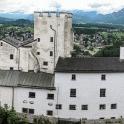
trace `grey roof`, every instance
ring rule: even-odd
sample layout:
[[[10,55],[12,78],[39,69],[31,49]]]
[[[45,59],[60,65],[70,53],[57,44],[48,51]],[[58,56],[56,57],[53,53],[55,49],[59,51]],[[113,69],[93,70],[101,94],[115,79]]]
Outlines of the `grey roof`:
[[[27,40],[23,41],[23,42],[18,40],[13,37],[8,37],[10,36],[7,37],[2,39],[3,41],[17,48],[22,47],[20,46],[24,46],[35,41],[37,41],[33,39],[35,38],[31,38]]]
[[[59,60],[57,64],[56,69],[55,71],[58,72],[78,72],[87,73],[102,72],[124,72],[124,61],[120,61],[119,57],[92,57],[94,58],[91,57],[87,58],[64,58],[66,59],[62,58],[59,58]]]
[[[46,89],[54,89],[54,75],[52,74],[45,73],[41,72],[37,73],[31,72],[25,72],[10,70],[0,70],[0,86],[15,87],[26,87]]]

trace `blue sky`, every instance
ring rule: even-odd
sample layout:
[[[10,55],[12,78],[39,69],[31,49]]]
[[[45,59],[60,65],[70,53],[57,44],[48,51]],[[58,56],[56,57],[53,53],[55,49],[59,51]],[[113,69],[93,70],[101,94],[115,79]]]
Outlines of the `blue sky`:
[[[99,13],[106,14],[114,12],[122,9],[123,7],[124,9],[124,0],[0,0],[0,12],[18,12],[33,13],[33,11],[38,11],[51,10],[55,10],[57,6],[60,10],[67,10],[78,9],[86,11],[97,11]]]

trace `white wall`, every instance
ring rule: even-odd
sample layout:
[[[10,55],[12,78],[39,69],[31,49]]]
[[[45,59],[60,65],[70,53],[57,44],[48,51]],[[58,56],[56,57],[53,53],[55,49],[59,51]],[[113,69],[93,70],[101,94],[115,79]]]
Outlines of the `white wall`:
[[[0,87],[0,106],[4,107],[4,104],[7,104],[10,109],[12,106],[12,97],[13,91],[12,93],[12,88],[8,87]]]
[[[14,70],[18,70],[18,50],[14,47],[9,44],[8,44],[5,42],[1,40],[0,43],[4,44],[2,45],[4,46],[0,46],[0,69],[5,70],[9,70],[11,66],[12,67],[14,68]],[[15,58],[11,59],[10,58],[10,54],[13,54],[13,56]]]
[[[81,73],[76,74],[76,81],[72,81],[71,78],[71,73],[56,73],[55,77],[55,87],[57,87],[58,101],[59,104],[62,104],[62,110],[59,110],[58,113],[58,117],[65,118],[78,118],[97,119],[103,117],[105,118],[116,117],[124,116],[124,73],[110,73],[106,74],[106,80],[104,81],[101,80],[101,75],[100,73],[96,74],[89,74],[91,73],[85,74],[79,74]],[[77,90],[77,97],[75,98],[71,98],[70,95],[70,89],[72,88],[76,88]],[[100,88],[106,88],[106,97],[100,97]],[[76,104],[77,108],[77,110],[69,110],[69,104]],[[106,104],[106,109],[104,110],[99,110],[99,104]],[[81,105],[83,105],[84,104],[88,104],[88,110],[81,110]],[[118,104],[117,105],[117,109],[110,109],[110,105],[114,103]]]
[[[55,91],[51,90],[52,91],[48,90],[40,89],[22,88],[15,88],[15,97],[14,95],[15,99],[14,106],[16,111],[20,113],[22,112],[22,108],[24,107],[25,108],[30,108],[34,109],[35,113],[33,114],[38,115],[46,115],[46,111],[49,110],[55,111],[55,108],[56,95],[54,96],[55,98],[54,100],[51,100],[47,99],[47,94],[50,93],[54,93],[55,95]],[[35,98],[29,98],[29,92],[35,92],[36,96]],[[35,104],[30,104],[30,101],[33,101],[34,103]],[[52,105],[53,106],[49,106],[48,103],[51,103]],[[23,103],[24,99],[27,103]],[[53,113],[53,117],[55,115],[54,111]]]

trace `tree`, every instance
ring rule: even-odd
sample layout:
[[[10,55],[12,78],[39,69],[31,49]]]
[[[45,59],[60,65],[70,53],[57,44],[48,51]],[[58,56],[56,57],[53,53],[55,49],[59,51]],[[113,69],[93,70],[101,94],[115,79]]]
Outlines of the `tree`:
[[[28,121],[27,123],[26,118],[22,118],[18,116],[18,115],[14,109],[9,109],[7,105],[4,107],[6,108],[0,107],[0,124],[28,124]]]
[[[52,124],[49,119],[49,118],[46,117],[42,115],[42,116],[34,118],[34,122],[32,123],[37,124]]]

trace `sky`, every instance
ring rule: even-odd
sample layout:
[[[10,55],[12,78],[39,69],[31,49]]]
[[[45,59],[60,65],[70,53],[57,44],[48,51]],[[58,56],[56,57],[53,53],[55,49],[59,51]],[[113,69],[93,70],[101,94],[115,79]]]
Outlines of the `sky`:
[[[106,14],[119,11],[120,10],[123,8],[124,8],[124,0],[0,0],[0,12],[16,12],[33,13],[35,11],[41,11],[52,10],[56,10],[58,8],[60,10],[68,10],[79,9],[85,11],[97,11],[97,12],[102,14]]]

